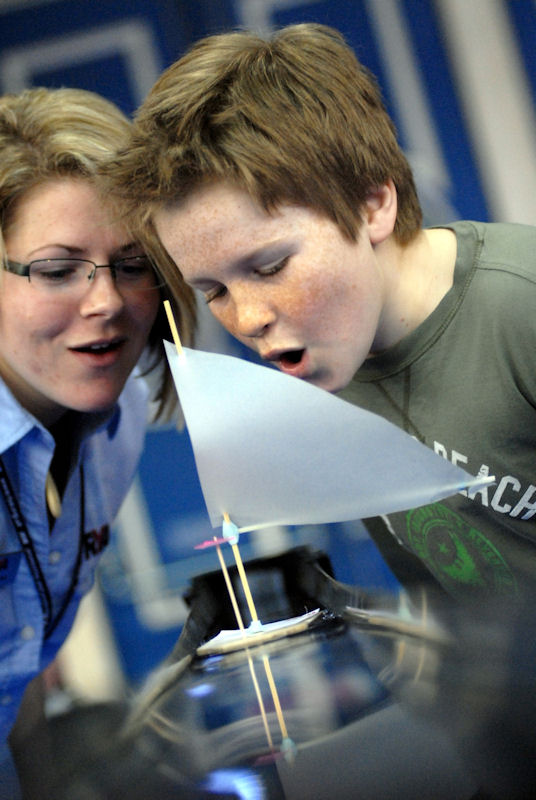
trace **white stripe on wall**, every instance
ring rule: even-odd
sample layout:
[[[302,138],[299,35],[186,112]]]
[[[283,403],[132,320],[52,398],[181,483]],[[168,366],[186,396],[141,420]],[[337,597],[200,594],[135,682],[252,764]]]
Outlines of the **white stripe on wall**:
[[[147,20],[127,19],[107,25],[99,25],[88,31],[76,31],[57,37],[34,41],[5,50],[0,56],[0,83],[2,92],[19,92],[31,85],[35,74],[43,75],[48,70],[55,70],[117,55],[125,59],[126,69],[136,103],[142,102],[161,72],[160,56],[151,23]]]
[[[413,170],[427,224],[438,224],[455,219],[458,215],[449,201],[449,176],[434,120],[412,44],[398,0],[366,0],[366,8],[379,45],[392,101],[396,108],[399,131],[403,140],[405,152]]]
[[[491,215],[496,220],[536,224],[536,115],[525,71],[504,4],[502,0],[437,0],[437,6],[445,33],[454,73],[458,82],[461,100],[472,137]]]

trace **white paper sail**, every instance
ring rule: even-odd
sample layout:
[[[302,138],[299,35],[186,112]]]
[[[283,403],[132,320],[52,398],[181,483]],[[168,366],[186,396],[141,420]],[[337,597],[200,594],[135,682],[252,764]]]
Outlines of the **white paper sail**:
[[[454,494],[462,488],[490,483],[493,478],[476,478],[441,457],[383,418],[353,405],[303,381],[286,375],[274,369],[229,356],[187,349],[179,356],[174,345],[165,342],[167,355],[190,435],[201,485],[212,526],[219,527],[226,512],[241,531],[276,525],[327,523],[364,518],[414,508]]]

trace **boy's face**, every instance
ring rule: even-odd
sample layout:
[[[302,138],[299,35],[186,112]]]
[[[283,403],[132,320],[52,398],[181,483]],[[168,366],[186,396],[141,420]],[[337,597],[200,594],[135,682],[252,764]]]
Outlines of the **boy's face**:
[[[189,284],[203,293],[212,313],[232,335],[283,371],[330,391],[338,391],[346,385],[374,347],[384,302],[385,282],[364,223],[356,243],[344,238],[338,227],[324,216],[304,207],[285,205],[270,214],[252,200],[246,192],[229,184],[219,183],[197,189],[184,203],[159,210],[155,218],[156,228],[163,244]]]

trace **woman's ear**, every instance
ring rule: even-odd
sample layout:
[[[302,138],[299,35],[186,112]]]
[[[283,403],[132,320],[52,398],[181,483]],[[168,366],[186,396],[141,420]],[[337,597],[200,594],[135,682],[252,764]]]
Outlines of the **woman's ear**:
[[[364,219],[370,242],[374,245],[381,243],[393,232],[397,215],[397,193],[393,182],[390,178],[387,182],[373,189],[368,193],[364,210]]]

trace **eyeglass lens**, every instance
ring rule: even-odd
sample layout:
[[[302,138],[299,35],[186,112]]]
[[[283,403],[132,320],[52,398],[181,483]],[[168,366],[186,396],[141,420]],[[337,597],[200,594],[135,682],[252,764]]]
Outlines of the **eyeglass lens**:
[[[163,284],[147,256],[136,256],[116,261],[108,265],[96,265],[88,260],[74,259],[47,259],[34,261],[30,264],[29,273],[30,282],[37,288],[48,291],[69,290],[79,290],[87,287],[89,282],[94,279],[97,269],[105,268],[110,269],[113,277],[119,288],[125,290],[144,290],[157,288]]]

